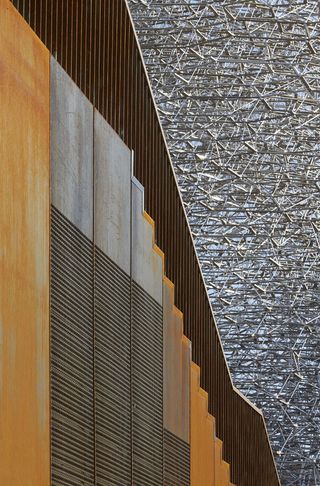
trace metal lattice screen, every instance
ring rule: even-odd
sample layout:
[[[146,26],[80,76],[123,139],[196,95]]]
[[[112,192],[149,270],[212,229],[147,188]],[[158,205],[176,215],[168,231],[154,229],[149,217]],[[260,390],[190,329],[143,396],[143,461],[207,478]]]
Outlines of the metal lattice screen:
[[[130,4],[192,229],[203,271],[235,384],[264,411],[283,485],[313,486],[320,483],[319,394],[320,379],[319,370],[320,349],[319,334],[320,312],[319,276],[320,269],[319,248],[320,172],[319,141],[320,120],[319,5],[317,1],[285,0],[246,1],[160,0],[129,0]]]

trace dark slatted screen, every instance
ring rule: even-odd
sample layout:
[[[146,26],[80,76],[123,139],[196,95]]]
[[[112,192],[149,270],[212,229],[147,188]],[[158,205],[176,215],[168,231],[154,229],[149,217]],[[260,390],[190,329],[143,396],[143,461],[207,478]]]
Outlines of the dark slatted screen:
[[[52,474],[53,486],[71,485],[130,486],[133,473],[134,484],[141,486],[155,486],[163,484],[163,373],[162,364],[163,340],[162,307],[134,282],[127,275],[57,210],[53,206],[51,214],[51,280],[52,426]],[[133,446],[133,472],[132,459],[131,446]]]
[[[190,448],[188,444],[176,436],[165,429],[164,432],[164,486],[189,486],[190,482]]]
[[[131,395],[130,328],[130,278],[97,248],[95,254],[95,378],[96,412],[96,452],[97,486],[118,486],[131,484]]]
[[[136,283],[132,281],[132,349],[133,367],[132,371],[133,401],[133,484],[141,486],[155,486],[163,484],[163,373],[162,369],[163,337],[162,308],[143,290]]]
[[[52,412],[52,486],[80,485],[89,486],[94,485],[94,414],[93,391],[93,244],[79,231],[56,209],[52,207],[51,218],[51,368]]]

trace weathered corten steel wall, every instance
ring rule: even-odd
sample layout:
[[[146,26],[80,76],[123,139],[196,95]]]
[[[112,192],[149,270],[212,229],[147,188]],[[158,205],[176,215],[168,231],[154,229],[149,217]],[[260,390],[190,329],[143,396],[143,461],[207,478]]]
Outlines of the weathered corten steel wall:
[[[101,114],[121,137],[127,146],[135,151],[135,175],[145,188],[145,201],[146,209],[156,222],[156,242],[166,255],[165,266],[166,275],[175,283],[177,307],[184,313],[184,331],[193,344],[193,359],[201,368],[201,385],[209,394],[209,411],[216,417],[217,433],[223,440],[225,448],[224,458],[232,465],[232,480],[239,486],[256,486],[263,479],[268,486],[278,485],[278,480],[262,416],[234,390],[226,364],[199,266],[162,131],[127,6],[126,0],[13,0],[14,4],[60,63]]]
[[[0,485],[16,486],[50,486],[49,398],[49,52],[8,0],[0,0],[0,219]]]
[[[190,486],[233,486],[230,480],[230,465],[224,459],[224,444],[216,435],[215,417],[208,413],[208,395],[200,386],[200,382],[201,370],[195,363],[191,363],[191,402],[190,453],[190,461],[191,465],[190,470]],[[262,476],[260,484],[265,484]]]
[[[190,444],[190,377],[191,355],[191,343],[183,334],[183,315],[175,305],[174,285],[168,278],[164,277],[163,288],[163,322],[164,346],[163,353],[164,375],[164,426],[170,433],[175,435],[188,444]]]
[[[191,458],[191,486],[208,485],[215,485],[214,454],[214,420],[212,416],[208,414],[208,398],[206,393],[200,387],[200,369],[193,363],[191,369]]]

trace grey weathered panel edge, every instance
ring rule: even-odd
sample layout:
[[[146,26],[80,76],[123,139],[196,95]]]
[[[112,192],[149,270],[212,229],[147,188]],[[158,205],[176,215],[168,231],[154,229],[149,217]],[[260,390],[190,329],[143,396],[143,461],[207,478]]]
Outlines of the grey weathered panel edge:
[[[55,59],[51,56],[51,125],[50,129],[51,141],[51,202],[63,214],[80,230],[89,238],[93,239],[93,106]]]
[[[154,229],[152,225],[144,216],[144,190],[142,185],[133,176],[131,185],[132,201],[132,279],[137,283],[157,302],[162,305],[163,261],[161,256],[154,248]]]
[[[131,153],[129,149],[97,110],[94,110],[94,187],[95,201],[95,244],[123,270],[128,274],[130,273],[130,214],[131,202],[130,198],[131,186]]]

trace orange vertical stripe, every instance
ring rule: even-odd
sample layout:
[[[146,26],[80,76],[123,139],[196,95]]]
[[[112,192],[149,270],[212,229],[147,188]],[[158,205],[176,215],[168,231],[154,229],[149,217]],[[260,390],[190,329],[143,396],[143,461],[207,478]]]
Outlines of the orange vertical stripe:
[[[0,214],[0,484],[6,486],[46,486],[50,484],[49,355],[49,53],[8,0],[0,0]]]
[[[208,399],[207,394],[200,387],[200,368],[192,362],[191,371],[191,442],[190,446],[191,462],[191,486],[214,486],[214,420],[212,416],[208,414]]]

